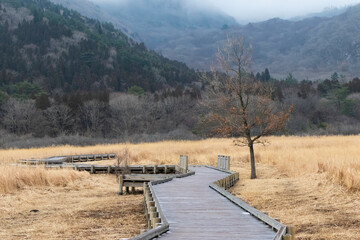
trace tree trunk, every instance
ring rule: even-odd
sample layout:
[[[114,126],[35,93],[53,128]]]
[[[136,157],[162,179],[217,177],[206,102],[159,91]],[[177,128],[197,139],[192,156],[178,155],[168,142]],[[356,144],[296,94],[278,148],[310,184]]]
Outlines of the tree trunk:
[[[250,154],[251,170],[251,179],[256,179],[256,174],[255,159],[254,152],[253,143],[250,143],[249,146],[250,150]]]

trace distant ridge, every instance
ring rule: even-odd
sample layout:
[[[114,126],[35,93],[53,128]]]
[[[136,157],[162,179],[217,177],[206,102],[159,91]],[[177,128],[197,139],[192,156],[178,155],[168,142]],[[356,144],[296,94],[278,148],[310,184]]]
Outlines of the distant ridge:
[[[263,71],[265,67],[269,67],[273,76],[284,77],[289,73],[293,73],[296,77],[314,79],[328,77],[335,71],[351,77],[360,75],[359,61],[360,31],[359,23],[360,17],[360,6],[356,5],[347,9],[334,9],[320,14],[310,15],[306,18],[298,21],[271,19],[267,21],[242,25],[237,24],[234,19],[219,12],[196,9],[192,12],[186,12],[180,3],[174,11],[169,11],[169,5],[158,4],[166,0],[147,1],[143,0],[128,1],[129,6],[122,6],[122,11],[118,5],[100,4],[100,8],[119,22],[123,24],[132,32],[136,32],[140,39],[144,41],[146,45],[170,58],[185,62],[190,66],[201,69],[207,69],[215,60],[215,53],[218,47],[225,39],[227,35],[233,35],[242,34],[254,47],[254,71]],[[172,3],[178,3],[182,1],[171,0]],[[140,8],[136,7],[143,3]]]

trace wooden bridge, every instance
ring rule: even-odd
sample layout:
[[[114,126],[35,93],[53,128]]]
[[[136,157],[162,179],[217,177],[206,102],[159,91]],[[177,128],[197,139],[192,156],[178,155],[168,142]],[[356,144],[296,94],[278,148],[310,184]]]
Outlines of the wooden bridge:
[[[146,183],[144,185],[145,210],[147,218],[149,230],[132,239],[133,240],[164,239],[225,239],[250,240],[295,240],[295,229],[291,226],[286,226],[242,201],[229,193],[227,189],[233,186],[239,179],[239,174],[225,169],[218,168],[207,166],[193,166],[188,169],[195,175],[190,175],[185,178],[175,178]],[[227,164],[220,164],[220,166],[226,166]]]
[[[180,179],[176,179],[167,183],[154,186],[155,193],[159,201],[162,210],[170,226],[170,230],[160,238],[163,239],[175,239],[179,240],[186,239],[210,239],[265,240],[270,240],[274,239],[276,232],[270,227],[254,217],[225,198],[209,187],[209,184],[225,177],[230,174],[205,167],[195,167],[189,169],[195,172],[195,175]]]

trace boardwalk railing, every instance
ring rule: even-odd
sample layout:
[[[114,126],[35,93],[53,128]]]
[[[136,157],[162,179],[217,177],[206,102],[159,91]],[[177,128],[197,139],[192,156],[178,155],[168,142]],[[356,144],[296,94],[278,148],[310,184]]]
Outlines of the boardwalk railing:
[[[158,237],[162,234],[168,231],[170,226],[162,210],[158,199],[153,188],[154,185],[165,183],[170,181],[176,178],[181,178],[196,174],[194,172],[187,169],[187,159],[186,162],[186,169],[184,163],[184,158],[181,158],[181,166],[175,166],[176,171],[180,172],[183,174],[178,174],[162,180],[146,182],[144,184],[144,199],[145,203],[144,206],[145,212],[145,216],[147,220],[147,224],[148,230],[130,240],[149,240]]]
[[[229,173],[230,175],[211,184],[208,186],[235,204],[248,212],[277,231],[276,235],[273,240],[295,240],[295,235],[293,226],[288,226],[288,227],[284,225],[272,218],[262,212],[247,204],[247,203],[236,197],[226,190],[228,189],[235,185],[235,184],[239,179],[239,173],[227,170],[216,168],[209,166],[206,167]]]
[[[171,179],[164,180],[153,182],[144,183],[144,198],[145,202],[144,206],[145,210],[145,216],[147,220],[147,226],[149,230],[131,239],[133,240],[149,240],[159,236],[169,230],[169,224],[166,218],[161,209],[160,204],[157,198],[153,189],[153,185],[159,184],[173,180]]]
[[[20,160],[20,162],[18,163],[25,164],[35,165],[40,164],[54,164],[54,165],[66,163],[84,162],[95,161],[107,160],[114,159],[116,158],[116,154],[111,153],[109,154],[100,154],[80,155],[61,156],[57,156],[41,159],[36,159]]]

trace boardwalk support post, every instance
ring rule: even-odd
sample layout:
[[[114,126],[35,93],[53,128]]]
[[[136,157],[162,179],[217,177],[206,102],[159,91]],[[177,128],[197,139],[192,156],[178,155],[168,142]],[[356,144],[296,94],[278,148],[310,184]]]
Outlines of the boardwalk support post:
[[[95,172],[94,165],[91,165],[91,169],[90,172],[91,174],[95,174]]]
[[[157,217],[156,217],[154,218],[153,219],[153,227],[156,227],[161,224],[161,219]]]
[[[119,177],[119,195],[122,195],[123,193],[123,179],[124,181],[123,177],[124,178],[121,174]]]
[[[287,234],[283,236],[282,239],[283,240],[292,240],[292,239],[291,235]]]
[[[157,165],[154,165],[154,174],[157,174]]]
[[[111,172],[111,168],[110,164],[107,168],[107,174],[110,174]]]
[[[287,232],[290,236],[291,234],[291,240],[295,240],[296,239],[295,234],[295,232],[296,230],[294,226],[287,226]]]

